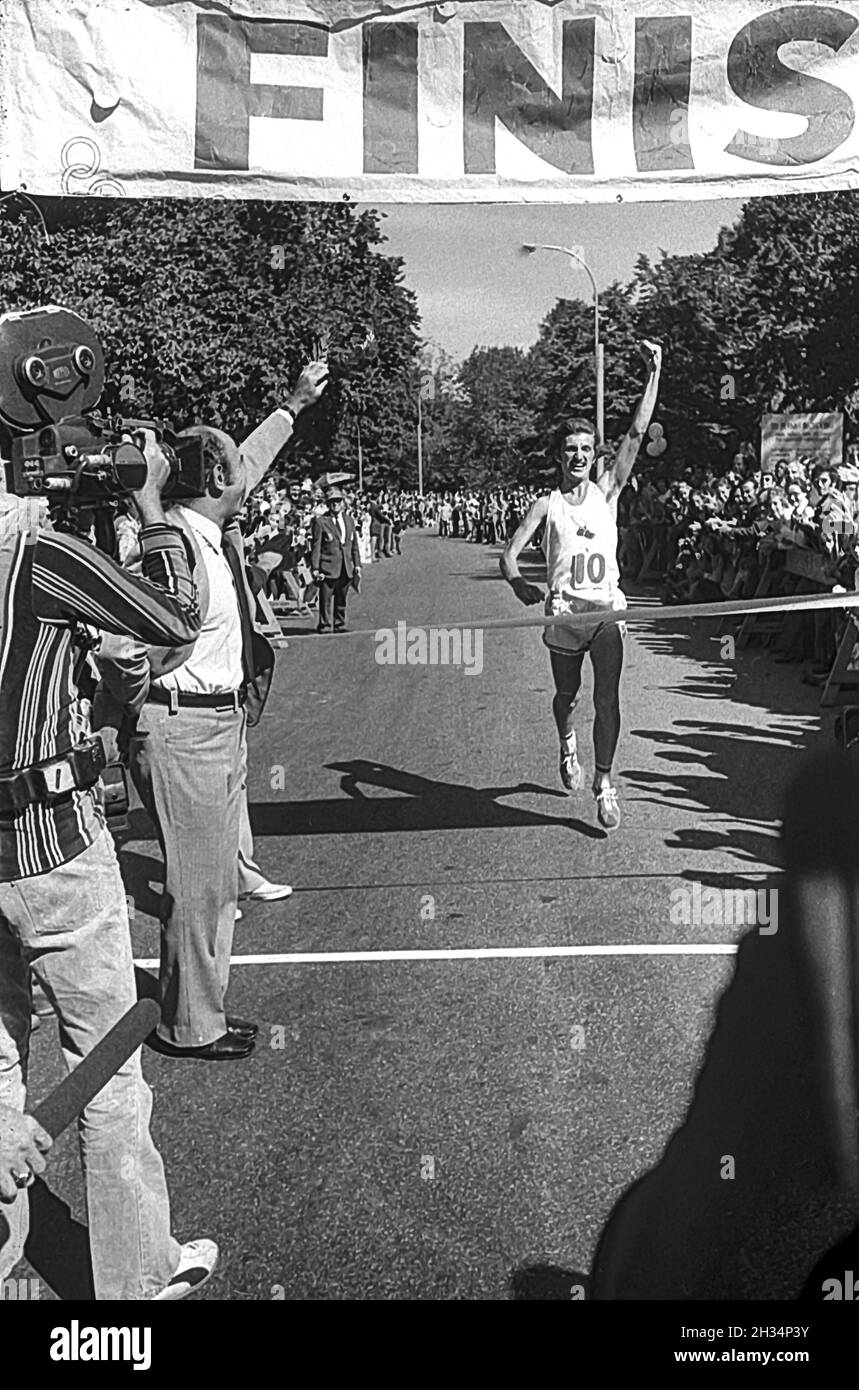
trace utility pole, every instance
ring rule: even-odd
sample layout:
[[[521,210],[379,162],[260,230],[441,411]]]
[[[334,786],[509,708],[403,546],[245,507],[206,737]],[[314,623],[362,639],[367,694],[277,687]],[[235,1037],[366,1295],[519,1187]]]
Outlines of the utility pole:
[[[418,487],[419,497],[423,498],[423,416],[421,387],[419,389],[417,403],[418,407],[417,416],[417,453],[418,475]]]
[[[576,249],[551,245],[524,244],[523,250],[532,253],[539,251],[557,252],[566,255],[581,266],[589,278],[593,292],[594,308],[594,359],[596,390],[596,424],[599,444],[605,443],[605,370],[604,351],[600,333],[600,313],[599,294],[595,278],[582,253]]]

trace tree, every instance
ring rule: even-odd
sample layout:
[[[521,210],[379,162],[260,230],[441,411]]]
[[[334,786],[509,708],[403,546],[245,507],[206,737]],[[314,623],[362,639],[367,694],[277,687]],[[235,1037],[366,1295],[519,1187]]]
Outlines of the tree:
[[[455,460],[459,479],[477,487],[503,486],[514,481],[520,475],[523,453],[523,441],[533,432],[533,416],[527,357],[520,349],[511,347],[477,347],[461,366],[458,377],[459,397],[451,420],[449,440],[451,463]]]
[[[756,323],[758,307],[754,284],[726,257],[727,240],[723,238],[715,250],[705,255],[665,256],[654,266],[641,257],[635,279],[637,336],[660,340],[664,351],[664,366],[657,413],[673,451],[666,457],[713,463],[747,435],[759,413],[759,402],[748,369],[748,360],[758,334]]]
[[[565,420],[575,416],[596,420],[596,382],[594,366],[594,307],[577,300],[558,300],[540,327],[538,339],[528,355],[529,378],[535,407],[535,430],[526,444],[532,467],[554,468],[556,437]],[[639,334],[633,293],[616,282],[600,295],[601,334],[605,348],[605,372],[606,437],[609,442],[625,433],[640,390],[641,362],[636,351]]]
[[[378,213],[358,211],[346,203],[265,205],[245,202],[159,200],[145,201],[61,200],[47,207],[52,240],[46,247],[35,222],[9,213],[0,217],[6,308],[26,308],[49,302],[65,304],[89,320],[103,341],[108,374],[100,408],[130,416],[166,418],[180,428],[194,421],[217,424],[239,440],[281,401],[303,364],[326,342],[332,364],[332,386],[309,418],[301,417],[295,443],[302,471],[354,464],[354,417],[361,414],[367,448],[385,464],[399,457],[408,430],[409,384],[418,348],[418,313],[413,295],[402,285],[402,263],[377,251],[383,240]],[[372,329],[378,347],[373,358],[360,350]]]

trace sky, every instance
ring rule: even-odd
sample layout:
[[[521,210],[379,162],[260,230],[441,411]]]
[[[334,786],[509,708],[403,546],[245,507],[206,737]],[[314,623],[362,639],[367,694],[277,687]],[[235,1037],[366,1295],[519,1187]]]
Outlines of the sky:
[[[382,250],[405,259],[404,282],[418,295],[423,337],[461,361],[474,347],[507,344],[527,347],[536,340],[539,324],[559,297],[592,298],[588,279],[569,258],[556,254],[522,255],[522,242],[550,243],[582,249],[601,290],[616,280],[629,281],[641,252],[655,261],[663,249],[672,254],[712,250],[720,228],[737,220],[743,202],[733,201],[654,203],[577,207],[549,205],[385,205],[382,226],[389,242]]]

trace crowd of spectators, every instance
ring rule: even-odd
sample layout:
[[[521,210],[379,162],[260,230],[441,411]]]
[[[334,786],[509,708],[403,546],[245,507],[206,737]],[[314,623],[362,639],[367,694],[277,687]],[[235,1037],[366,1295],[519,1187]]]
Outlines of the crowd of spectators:
[[[859,559],[859,451],[851,447],[848,462],[837,466],[813,458],[777,459],[764,472],[751,454],[737,454],[723,474],[701,465],[658,465],[649,473],[635,474],[619,502],[620,564],[625,579],[658,584],[665,602],[681,604],[830,591],[835,585],[854,590]],[[425,493],[389,490],[374,495],[347,487],[347,504],[356,521],[364,564],[401,553],[401,534],[411,527],[434,527],[439,536],[464,539],[477,544],[503,544],[512,537],[541,488],[521,486],[490,490],[464,489]],[[251,559],[266,552],[282,554],[282,563],[266,575],[267,592],[276,599],[287,591],[289,574],[306,573],[314,517],[325,511],[325,489],[308,481],[286,487],[272,479],[252,499],[244,524]],[[821,685],[831,667],[842,626],[837,614],[787,614],[774,641],[778,662],[808,662],[804,680]]]
[[[327,511],[326,488],[309,480],[291,485],[273,479],[266,482],[250,500],[243,518],[246,554],[252,565],[262,563],[259,579],[270,598],[293,597],[296,577],[300,586],[309,584],[309,565],[314,519]],[[347,508],[355,520],[363,565],[402,554],[402,534],[408,528],[432,524],[434,513],[429,499],[421,499],[416,492],[385,490],[372,495],[360,489],[350,489],[348,483],[344,486]]]
[[[433,501],[440,536],[467,539],[473,542],[489,544],[503,543],[510,539],[518,528],[539,492],[534,489],[514,488],[489,491],[459,491],[436,494]]]
[[[701,467],[687,466],[671,477],[660,471],[634,481],[621,498],[621,568],[626,577],[659,582],[666,603],[695,603],[827,592],[838,586],[853,591],[859,556],[856,527],[859,520],[859,469],[852,449],[847,463],[836,466],[814,458],[778,459],[763,472],[754,460],[739,454],[723,476]],[[841,624],[833,613],[787,614],[774,638],[777,662],[809,662],[804,679],[811,684],[824,684],[834,660]]]

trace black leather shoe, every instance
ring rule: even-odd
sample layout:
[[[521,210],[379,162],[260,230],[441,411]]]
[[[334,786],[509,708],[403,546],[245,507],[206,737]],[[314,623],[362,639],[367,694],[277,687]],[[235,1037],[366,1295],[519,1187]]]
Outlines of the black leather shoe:
[[[228,1015],[226,1018],[228,1032],[237,1036],[249,1039],[255,1039],[259,1033],[258,1025],[254,1022]]]
[[[253,1052],[255,1045],[254,1038],[228,1032],[206,1045],[195,1047],[180,1047],[167,1042],[154,1033],[148,1040],[149,1046],[157,1052],[168,1057],[217,1061],[243,1059]]]

